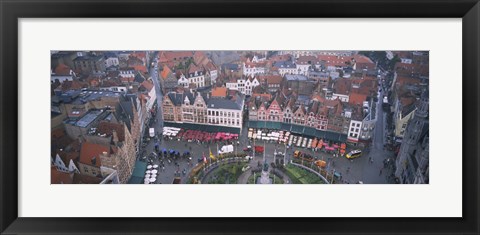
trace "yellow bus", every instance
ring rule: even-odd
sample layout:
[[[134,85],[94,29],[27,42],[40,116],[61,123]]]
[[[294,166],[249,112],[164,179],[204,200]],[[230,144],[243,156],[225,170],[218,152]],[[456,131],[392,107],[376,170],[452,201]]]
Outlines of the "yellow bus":
[[[359,157],[363,154],[362,153],[360,150],[354,150],[352,151],[347,154],[346,153],[346,158],[349,159],[351,159]]]

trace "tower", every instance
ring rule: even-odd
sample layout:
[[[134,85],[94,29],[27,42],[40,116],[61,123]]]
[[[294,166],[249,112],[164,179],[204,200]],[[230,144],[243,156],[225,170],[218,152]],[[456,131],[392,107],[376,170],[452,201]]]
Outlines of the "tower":
[[[425,90],[422,94],[417,106],[414,116],[408,123],[399,153],[396,160],[396,169],[395,176],[399,179],[401,183],[428,183],[428,156],[429,152],[428,148],[429,144],[429,97],[428,90]]]

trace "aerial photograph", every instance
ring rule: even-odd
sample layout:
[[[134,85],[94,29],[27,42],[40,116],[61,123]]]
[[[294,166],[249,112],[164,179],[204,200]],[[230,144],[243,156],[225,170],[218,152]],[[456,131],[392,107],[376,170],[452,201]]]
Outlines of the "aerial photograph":
[[[139,51],[121,50],[115,51],[51,51],[51,100],[51,151],[50,162],[51,184],[387,184],[429,184],[429,51],[295,50],[208,51],[162,50]]]

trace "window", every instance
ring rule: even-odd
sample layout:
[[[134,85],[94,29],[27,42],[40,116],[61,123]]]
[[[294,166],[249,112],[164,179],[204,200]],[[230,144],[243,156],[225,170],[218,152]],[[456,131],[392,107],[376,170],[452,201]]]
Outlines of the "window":
[[[353,133],[354,129],[355,128],[351,128],[350,132],[351,130]]]

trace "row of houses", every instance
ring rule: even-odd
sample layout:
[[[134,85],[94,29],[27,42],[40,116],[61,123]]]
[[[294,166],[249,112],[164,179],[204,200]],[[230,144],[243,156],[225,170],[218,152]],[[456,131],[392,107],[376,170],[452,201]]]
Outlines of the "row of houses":
[[[163,118],[165,122],[180,123],[190,123],[204,125],[221,126],[241,129],[243,124],[244,96],[240,94],[234,94],[230,96],[213,96],[209,93],[203,93],[197,92],[193,93],[187,91],[183,92],[169,92],[164,97],[162,106],[163,108]]]
[[[160,83],[164,93],[167,93],[174,90],[179,86],[193,89],[211,86],[216,83],[219,72],[217,67],[207,56],[204,52],[200,51],[195,52],[191,51],[163,51],[158,54],[159,75]]]
[[[279,122],[287,124],[292,124],[309,127],[319,130],[337,133],[346,135],[349,142],[356,144],[359,142],[367,142],[371,139],[373,130],[375,125],[375,115],[371,112],[375,112],[373,99],[363,102],[362,105],[343,102],[338,98],[333,100],[327,99],[318,95],[309,96],[307,100],[299,101],[299,95],[286,89],[278,92],[271,100],[268,96],[262,96],[254,95],[248,104],[248,115],[249,121],[256,121]]]

